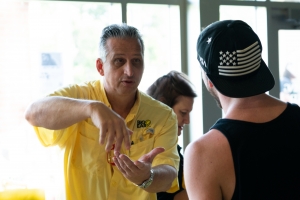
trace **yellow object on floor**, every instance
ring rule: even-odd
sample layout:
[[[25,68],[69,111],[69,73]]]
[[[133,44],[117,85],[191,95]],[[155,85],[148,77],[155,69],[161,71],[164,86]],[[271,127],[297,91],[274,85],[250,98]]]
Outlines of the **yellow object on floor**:
[[[0,191],[0,200],[45,200],[45,194],[43,190],[39,189],[14,189],[10,190]]]

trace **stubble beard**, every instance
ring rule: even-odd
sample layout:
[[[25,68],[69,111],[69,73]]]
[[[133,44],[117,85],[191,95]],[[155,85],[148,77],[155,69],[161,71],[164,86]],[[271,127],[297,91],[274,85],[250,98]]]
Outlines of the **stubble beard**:
[[[216,102],[217,106],[222,109],[222,106],[219,98],[214,90],[210,89],[209,92]]]

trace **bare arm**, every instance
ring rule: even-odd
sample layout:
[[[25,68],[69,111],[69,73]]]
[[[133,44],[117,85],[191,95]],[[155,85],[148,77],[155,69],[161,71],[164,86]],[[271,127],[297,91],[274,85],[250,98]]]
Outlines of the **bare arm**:
[[[211,130],[211,131],[202,136],[201,138],[189,144],[185,151],[184,173],[186,189],[188,194],[189,199],[194,200],[224,200],[231,199],[232,197],[235,185],[235,181],[234,170],[230,147],[227,140],[223,134],[216,130]]]
[[[126,155],[117,155],[114,161],[118,168],[126,178],[135,184],[139,185],[141,184],[150,177],[150,171],[152,162],[155,156],[165,150],[162,148],[155,148],[147,154],[142,156],[139,160],[134,162],[129,159]],[[154,172],[154,176],[152,184],[147,188],[145,190],[152,193],[155,193],[168,190],[171,186],[173,181],[177,176],[177,171],[173,166],[162,164],[164,165],[159,165],[152,168]]]
[[[83,120],[89,117],[91,112],[89,107],[92,101],[84,100],[73,99],[64,97],[53,96],[51,97],[46,97],[36,101],[31,104],[27,109],[25,113],[25,118],[31,125],[35,126],[42,127],[53,130],[63,129],[73,124]]]
[[[113,143],[115,142],[115,150],[118,151],[120,150],[123,139],[128,149],[130,147],[129,136],[131,132],[127,127],[123,119],[116,113],[110,109],[105,105],[101,102],[97,101],[87,100],[74,99],[65,97],[52,96],[50,97],[46,97],[35,102],[31,104],[28,108],[25,113],[25,117],[30,124],[34,126],[43,127],[49,129],[56,130],[65,128],[71,125],[90,117],[96,127],[100,129],[100,143],[103,145],[106,139],[106,151],[110,150]]]
[[[209,168],[213,168],[213,162],[205,159],[207,159],[203,148],[199,147],[198,141],[191,144],[186,148],[185,153],[184,172],[186,188],[188,195],[191,200],[222,200],[222,196],[221,191],[215,176],[213,173],[214,170]]]

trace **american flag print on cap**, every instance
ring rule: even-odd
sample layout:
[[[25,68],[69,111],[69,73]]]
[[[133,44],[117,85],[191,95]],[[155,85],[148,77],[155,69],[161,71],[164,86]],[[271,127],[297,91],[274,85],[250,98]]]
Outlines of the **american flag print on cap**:
[[[258,36],[246,22],[239,20],[221,20],[212,23],[202,30],[198,37],[197,44],[197,58],[205,76],[212,82],[217,91],[228,97],[237,98],[244,98],[264,93],[271,90],[275,84],[275,80],[270,70],[262,58],[262,52],[263,48],[260,40]]]
[[[226,76],[240,76],[248,74],[256,70],[260,67],[261,59],[261,49],[260,49],[258,41],[256,41],[256,42],[244,49],[231,52],[227,51],[225,52],[221,51],[219,52],[220,56],[220,58],[219,56],[220,62],[218,67],[219,75]]]

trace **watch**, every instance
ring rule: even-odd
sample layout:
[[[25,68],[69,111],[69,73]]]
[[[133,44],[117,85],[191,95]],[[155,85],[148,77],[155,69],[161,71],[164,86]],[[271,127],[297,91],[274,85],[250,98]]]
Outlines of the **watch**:
[[[144,181],[142,184],[136,186],[140,186],[139,187],[144,189],[148,187],[152,184],[154,175],[154,173],[152,169],[150,171],[150,178]]]

